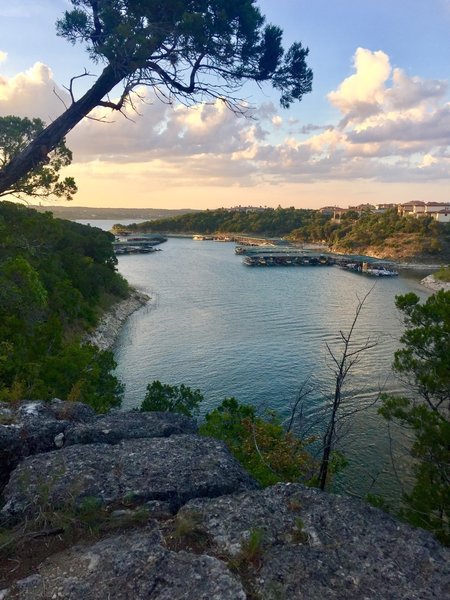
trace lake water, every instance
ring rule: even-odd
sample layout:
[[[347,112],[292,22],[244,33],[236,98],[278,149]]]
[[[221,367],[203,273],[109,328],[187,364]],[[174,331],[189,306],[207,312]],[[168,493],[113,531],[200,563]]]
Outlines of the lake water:
[[[226,396],[234,396],[243,402],[254,404],[261,409],[275,408],[286,418],[302,384],[306,380],[312,391],[305,402],[305,416],[316,432],[320,433],[320,417],[325,401],[333,393],[334,385],[327,345],[339,355],[339,330],[348,331],[354,316],[357,302],[373,287],[358,322],[354,339],[361,342],[369,338],[377,341],[377,346],[363,355],[360,363],[356,365],[346,385],[347,411],[369,406],[345,421],[341,447],[351,462],[337,483],[338,489],[363,494],[369,490],[395,496],[399,487],[392,469],[386,423],[370,405],[381,389],[389,391],[399,389],[391,371],[391,363],[402,332],[402,323],[394,304],[395,295],[413,291],[424,298],[428,293],[419,283],[422,273],[404,271],[400,277],[375,280],[333,267],[296,267],[250,268],[243,265],[241,257],[235,255],[233,244],[172,238],[161,247],[162,251],[151,255],[122,256],[119,261],[119,270],[133,286],[148,293],[152,299],[149,305],[135,313],[125,325],[115,346],[118,375],[126,385],[124,408],[136,407],[143,400],[147,383],[156,379],[169,384],[185,384],[201,390],[205,397],[203,412],[217,406]],[[398,468],[401,473],[407,457],[400,452]]]

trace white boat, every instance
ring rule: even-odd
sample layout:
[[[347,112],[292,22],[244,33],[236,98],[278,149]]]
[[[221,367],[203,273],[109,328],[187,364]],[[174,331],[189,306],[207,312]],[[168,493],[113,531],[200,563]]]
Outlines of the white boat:
[[[363,271],[369,275],[379,277],[387,277],[398,276],[398,272],[382,267],[384,268],[369,268],[365,271]]]

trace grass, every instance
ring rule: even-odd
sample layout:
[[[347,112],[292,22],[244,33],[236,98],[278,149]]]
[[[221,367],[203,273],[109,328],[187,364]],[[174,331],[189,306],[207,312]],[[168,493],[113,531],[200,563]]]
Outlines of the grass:
[[[200,554],[204,552],[211,544],[210,537],[201,524],[201,515],[194,511],[186,512],[177,515],[173,521],[169,522],[165,531],[165,538],[167,547],[175,551],[185,550]]]
[[[438,271],[434,273],[434,278],[441,281],[446,282],[450,282],[450,264],[449,266],[445,266],[441,267]]]
[[[6,587],[15,580],[28,576],[44,559],[53,554],[71,547],[76,543],[86,541],[95,541],[108,532],[128,529],[147,523],[149,516],[148,512],[144,509],[133,511],[126,511],[124,515],[117,518],[112,518],[111,512],[104,507],[99,499],[94,497],[86,497],[79,506],[69,505],[56,510],[46,503],[42,503],[38,514],[34,518],[26,520],[17,525],[0,529],[0,587]]]

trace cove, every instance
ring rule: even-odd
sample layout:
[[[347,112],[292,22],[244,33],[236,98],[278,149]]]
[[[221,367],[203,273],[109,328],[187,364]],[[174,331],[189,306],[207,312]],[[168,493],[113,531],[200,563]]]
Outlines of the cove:
[[[244,266],[241,257],[235,255],[233,244],[170,238],[160,252],[150,255],[122,256],[118,268],[130,284],[152,296],[151,304],[133,315],[124,326],[114,348],[117,364],[117,374],[126,385],[124,409],[139,405],[144,396],[147,383],[156,379],[169,384],[185,384],[201,390],[205,397],[203,412],[209,411],[230,395],[264,409],[275,409],[286,417],[303,381],[314,389],[307,399],[305,414],[315,433],[320,434],[319,419],[325,398],[334,390],[327,343],[338,353],[339,330],[346,331],[350,326],[358,300],[374,285],[358,323],[355,339],[377,339],[378,346],[366,353],[348,381],[346,388],[349,410],[369,407],[347,419],[340,447],[349,459],[349,466],[336,483],[336,489],[362,495],[368,491],[385,493],[388,497],[398,495],[399,486],[391,465],[389,434],[385,422],[376,414],[376,406],[370,406],[379,392],[399,390],[399,385],[391,373],[391,365],[403,328],[401,320],[394,303],[396,295],[412,291],[425,298],[428,292],[419,284],[422,273],[402,272],[399,278],[376,280],[334,267],[284,267],[252,269]],[[402,471],[402,461],[409,460],[400,451],[397,468]]]

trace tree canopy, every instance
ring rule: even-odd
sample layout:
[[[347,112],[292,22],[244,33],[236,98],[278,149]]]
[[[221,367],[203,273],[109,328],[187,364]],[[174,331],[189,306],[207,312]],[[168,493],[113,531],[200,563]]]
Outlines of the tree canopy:
[[[122,110],[130,98],[130,94],[139,86],[150,86],[163,101],[172,102],[175,98],[187,104],[221,98],[232,110],[243,112],[246,106],[239,96],[239,90],[246,81],[260,83],[269,82],[279,92],[281,105],[285,108],[312,90],[312,73],[305,62],[309,51],[299,42],[294,43],[286,52],[282,44],[282,29],[266,22],[254,0],[145,0],[71,0],[71,7],[57,23],[57,34],[71,42],[84,44],[92,60],[105,66],[93,85],[79,100],[75,100],[73,89],[74,77],[69,87],[72,103],[63,114],[50,125],[0,172],[0,194],[42,162],[45,157],[78,122],[97,106],[105,106],[114,110]],[[113,103],[107,95],[121,82],[123,87],[118,100]]]
[[[396,352],[393,366],[411,393],[401,396],[385,396],[380,412],[386,419],[398,421],[402,425],[411,429],[414,439],[411,451],[415,461],[414,468],[415,482],[411,491],[405,495],[404,516],[415,525],[429,529],[444,543],[450,544],[449,518],[450,514],[450,426],[450,292],[440,291],[421,304],[417,296],[412,293],[396,297],[396,305],[404,314],[406,330],[401,339],[403,347]]]
[[[123,387],[111,372],[115,366],[112,353],[99,351],[94,346],[80,342],[84,332],[96,325],[100,313],[113,301],[128,294],[127,282],[117,273],[112,243],[113,236],[99,229],[64,220],[53,219],[50,213],[40,214],[26,207],[9,202],[0,202],[0,400],[49,399],[55,396],[85,402],[101,412],[120,404]]]
[[[72,160],[72,153],[66,145],[63,137],[48,156],[46,160],[27,173],[4,190],[0,191],[0,196],[12,195],[19,199],[30,197],[46,197],[50,196],[63,197],[70,201],[77,190],[74,179],[70,177],[61,179],[59,173],[62,167],[68,166]],[[9,163],[35,139],[45,128],[45,123],[39,118],[22,118],[10,115],[11,116],[0,117],[0,168],[2,169]]]

